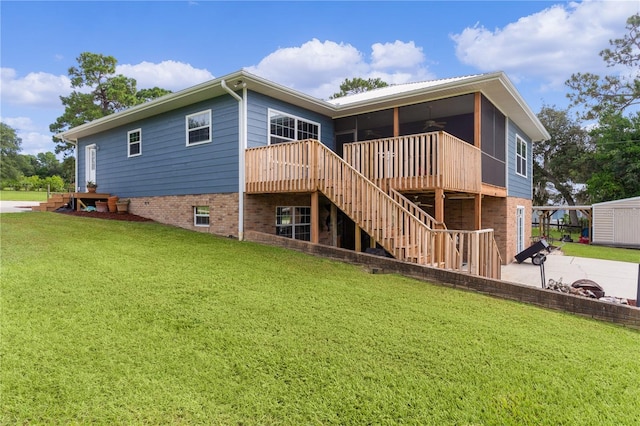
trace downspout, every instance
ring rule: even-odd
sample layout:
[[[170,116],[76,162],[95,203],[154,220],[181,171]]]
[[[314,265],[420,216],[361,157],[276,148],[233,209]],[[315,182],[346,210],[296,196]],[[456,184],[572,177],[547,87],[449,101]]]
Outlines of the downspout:
[[[64,142],[72,144],[74,147],[74,159],[75,157],[74,166],[75,170],[74,171],[75,188],[74,192],[78,192],[79,191],[78,182],[78,146],[77,139],[75,142],[70,140],[66,140],[63,135],[59,138]]]
[[[243,100],[244,96],[246,99],[246,83],[242,82],[243,97],[240,96],[228,87],[225,80],[221,80],[221,87],[228,93],[238,101],[239,125],[238,153],[239,157],[239,166],[238,184],[239,188],[238,211],[238,237],[239,241],[244,241],[244,205],[245,183],[245,150],[247,145],[246,140],[246,110],[245,112],[246,104]]]

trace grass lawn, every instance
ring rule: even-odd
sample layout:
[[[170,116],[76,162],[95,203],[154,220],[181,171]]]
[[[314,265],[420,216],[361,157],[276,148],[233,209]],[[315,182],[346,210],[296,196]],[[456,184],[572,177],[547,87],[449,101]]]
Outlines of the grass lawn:
[[[47,191],[18,191],[4,190],[0,190],[0,200],[9,201],[38,201],[43,202],[47,200]]]
[[[565,243],[560,240],[564,233],[553,229],[550,234],[553,239],[553,244],[561,247],[562,252],[566,255],[570,256],[591,258],[607,260],[620,261],[634,263],[640,263],[640,250],[636,249],[628,249],[584,244],[576,243]],[[532,236],[539,236],[539,228],[532,228]],[[576,242],[579,239],[579,234],[574,232],[571,236]]]
[[[289,251],[192,232],[153,223],[133,223],[74,217],[51,213],[28,213],[1,216],[0,424],[355,424],[514,425],[533,424],[636,425],[640,411],[640,332],[597,321],[425,283],[393,275],[367,274],[357,267]]]

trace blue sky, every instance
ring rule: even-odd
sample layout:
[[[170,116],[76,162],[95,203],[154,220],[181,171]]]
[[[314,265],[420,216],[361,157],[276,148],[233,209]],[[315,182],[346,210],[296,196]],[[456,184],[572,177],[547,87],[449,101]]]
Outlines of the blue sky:
[[[0,87],[0,119],[15,128],[22,139],[22,152],[28,154],[55,150],[48,127],[63,111],[59,97],[71,92],[67,71],[81,52],[87,51],[114,56],[118,61],[118,72],[137,79],[139,88],[158,86],[176,91],[244,68],[260,76],[320,98],[326,98],[339,89],[340,82],[351,77],[379,77],[390,83],[402,83],[504,70],[535,113],[544,105],[567,106],[565,80],[574,72],[610,73],[598,55],[610,39],[624,36],[626,18],[640,11],[640,0],[563,2],[555,1],[492,1],[330,2],[154,1],[120,2],[84,1],[60,2],[4,1],[0,3],[0,65],[2,69]]]

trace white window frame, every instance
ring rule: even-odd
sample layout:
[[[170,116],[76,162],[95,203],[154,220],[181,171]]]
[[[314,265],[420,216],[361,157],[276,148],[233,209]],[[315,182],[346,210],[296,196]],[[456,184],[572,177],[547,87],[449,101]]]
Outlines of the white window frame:
[[[212,113],[211,109],[209,109],[186,115],[185,118],[185,125],[186,147],[199,145],[212,142]],[[209,134],[209,139],[191,143],[190,144],[189,139],[190,132],[199,130],[208,128]],[[208,123],[207,125],[191,128],[189,126],[189,119],[195,116],[202,115],[207,113],[208,119]]]
[[[516,253],[519,253],[524,250],[525,243],[524,240],[525,231],[524,227],[526,226],[525,221],[525,207],[520,205],[516,206]]]
[[[142,133],[141,128],[139,128],[127,132],[127,151],[128,157],[133,157],[140,156],[142,153]],[[139,152],[135,154],[131,154],[131,146],[136,144],[140,145],[139,146]],[[138,141],[132,142],[131,140],[131,136],[136,133],[140,134],[139,135]]]
[[[96,182],[97,174],[97,149],[98,149],[96,144],[90,144],[85,147],[85,183],[89,181]]]
[[[321,124],[306,118],[297,116],[292,114],[273,109],[268,109],[267,131],[268,137],[268,145],[287,142],[299,140],[303,140],[299,134],[299,123],[302,122],[317,126],[317,135],[316,139],[321,141]],[[293,139],[279,135],[271,134],[271,122],[272,118],[277,115],[281,115],[289,118],[294,120],[294,130],[295,134]],[[272,142],[272,138],[276,138],[284,140],[280,142]]]
[[[209,227],[210,225],[210,206],[194,206],[193,208],[194,220],[194,226],[199,227]],[[204,223],[198,223],[198,219],[204,219],[202,218],[206,218],[206,224]],[[206,209],[206,213],[199,211],[199,209]]]
[[[516,174],[523,177],[527,177],[528,159],[528,145],[526,141],[518,135],[516,135],[516,142],[515,159],[516,163],[515,166],[515,170]],[[520,148],[521,146],[524,147],[524,157],[522,154]],[[522,169],[519,171],[520,167]]]
[[[276,206],[276,234],[282,236],[287,236],[293,239],[300,239],[306,241],[310,241],[311,233],[311,206]],[[279,214],[282,209],[290,209],[290,223],[282,223],[281,219],[285,215]],[[308,232],[304,232],[303,235],[308,236],[308,239],[304,238],[299,238],[295,231],[300,227],[308,227]],[[286,228],[290,228],[290,236],[280,232],[280,229],[284,229]],[[305,217],[308,218],[309,223],[304,221]],[[304,212],[299,212],[298,209],[304,209]]]

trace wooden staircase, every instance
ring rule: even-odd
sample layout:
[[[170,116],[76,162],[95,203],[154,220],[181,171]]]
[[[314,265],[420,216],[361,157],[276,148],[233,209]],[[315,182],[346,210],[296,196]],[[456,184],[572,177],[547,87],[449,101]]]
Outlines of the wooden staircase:
[[[429,266],[499,279],[501,259],[493,236],[493,230],[469,231],[455,231],[433,227],[444,227],[410,201],[392,189],[390,195],[317,140],[305,140],[250,149],[246,150],[246,193],[312,192],[319,191],[325,196],[388,252],[397,259]]]
[[[71,193],[55,193],[50,196],[46,202],[42,202],[39,206],[33,206],[31,211],[43,211],[41,212],[50,211],[54,211],[63,206],[71,201],[72,195]]]

